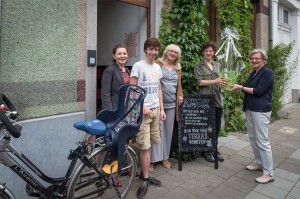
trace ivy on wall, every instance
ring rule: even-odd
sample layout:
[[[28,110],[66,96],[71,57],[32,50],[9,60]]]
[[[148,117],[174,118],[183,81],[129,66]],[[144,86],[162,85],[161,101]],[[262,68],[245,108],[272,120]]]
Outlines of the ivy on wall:
[[[240,83],[244,83],[247,78],[249,73],[252,69],[249,62],[248,58],[249,52],[253,49],[252,45],[251,34],[251,28],[253,16],[252,11],[252,5],[250,0],[214,0],[217,11],[217,15],[219,20],[221,32],[225,28],[231,26],[235,27],[241,38],[235,43],[241,54],[246,67],[242,72],[239,78]],[[243,93],[239,92],[234,93],[226,92],[224,94],[224,109],[225,127],[225,131],[237,131],[245,129],[245,121],[241,107],[242,107],[242,99]]]
[[[189,93],[190,94],[198,92],[199,87],[194,77],[194,67],[200,60],[202,55],[200,46],[203,42],[208,40],[207,28],[206,28],[209,24],[208,20],[206,17],[206,5],[205,1],[201,0],[164,0],[163,4],[162,13],[162,24],[160,28],[159,34],[159,38],[162,44],[162,49],[169,44],[175,44],[179,45],[182,51],[182,86],[185,94]]]

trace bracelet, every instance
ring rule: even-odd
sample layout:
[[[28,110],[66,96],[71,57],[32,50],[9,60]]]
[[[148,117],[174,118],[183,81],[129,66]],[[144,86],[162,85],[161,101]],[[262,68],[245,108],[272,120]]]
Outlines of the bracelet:
[[[245,91],[242,89],[244,89],[243,85],[241,88],[241,91]]]

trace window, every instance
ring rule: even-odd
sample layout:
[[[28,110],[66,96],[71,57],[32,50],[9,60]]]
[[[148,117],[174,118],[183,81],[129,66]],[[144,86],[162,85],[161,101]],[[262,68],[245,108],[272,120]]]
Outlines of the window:
[[[288,24],[289,24],[289,11],[285,9],[283,9],[283,23]]]
[[[289,25],[289,21],[290,11],[284,7],[282,6],[284,5],[278,5],[278,22],[284,24]]]

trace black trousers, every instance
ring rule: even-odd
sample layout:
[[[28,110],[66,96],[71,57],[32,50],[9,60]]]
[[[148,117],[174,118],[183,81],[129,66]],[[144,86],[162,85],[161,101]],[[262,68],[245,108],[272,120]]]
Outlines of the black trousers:
[[[216,138],[217,138],[216,142],[218,145],[218,139],[221,126],[222,115],[223,113],[223,108],[221,108],[215,107],[215,126]]]

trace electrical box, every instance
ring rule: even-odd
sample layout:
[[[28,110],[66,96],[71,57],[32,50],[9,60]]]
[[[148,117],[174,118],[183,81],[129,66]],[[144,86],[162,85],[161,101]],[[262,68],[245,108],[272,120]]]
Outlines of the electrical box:
[[[96,66],[96,50],[88,50],[87,53],[87,65],[90,66]]]

